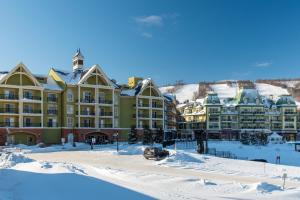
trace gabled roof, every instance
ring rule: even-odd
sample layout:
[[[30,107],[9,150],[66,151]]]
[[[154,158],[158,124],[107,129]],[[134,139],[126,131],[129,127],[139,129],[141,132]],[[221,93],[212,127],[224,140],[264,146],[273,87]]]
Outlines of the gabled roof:
[[[26,73],[26,75],[27,73],[29,77],[36,85],[37,86],[42,86],[41,84],[35,77],[27,67],[26,67],[22,62],[17,65],[11,70],[7,73],[3,73],[1,77],[0,78],[0,84],[4,84],[2,83],[9,78],[18,68],[23,68]]]
[[[99,65],[94,65],[94,66],[80,70],[73,71],[71,72],[63,70],[52,68],[66,84],[71,85],[83,84],[89,76],[94,70],[98,70],[102,76],[108,84],[109,85],[113,87],[118,88],[118,85],[114,83],[108,78]]]
[[[154,89],[158,92],[159,96],[163,96],[162,95],[160,91],[151,78],[146,78],[148,79],[144,79],[138,82],[137,86],[133,89],[124,89],[121,91],[121,95],[124,96],[136,96],[140,94],[150,85],[152,85]]]

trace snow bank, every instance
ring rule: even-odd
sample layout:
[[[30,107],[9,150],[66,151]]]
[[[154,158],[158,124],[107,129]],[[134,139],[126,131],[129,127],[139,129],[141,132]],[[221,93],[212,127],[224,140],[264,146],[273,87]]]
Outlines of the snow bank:
[[[262,183],[254,184],[253,187],[254,189],[260,192],[267,193],[271,193],[275,191],[282,191],[281,186],[279,186],[271,184],[264,182],[260,182]]]
[[[28,158],[23,155],[23,153],[1,153],[0,160],[0,167],[2,167],[6,168],[14,166],[18,164],[19,163],[25,163],[32,162],[33,160]]]

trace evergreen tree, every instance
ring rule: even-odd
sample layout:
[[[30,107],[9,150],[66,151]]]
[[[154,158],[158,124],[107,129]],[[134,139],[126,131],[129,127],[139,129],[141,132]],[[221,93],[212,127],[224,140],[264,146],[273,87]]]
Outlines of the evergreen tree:
[[[133,144],[137,143],[138,139],[137,135],[137,131],[135,127],[132,127],[130,132],[128,136],[128,142],[129,144]]]
[[[153,135],[151,130],[149,128],[145,128],[144,131],[143,141],[143,145],[146,145],[153,144],[153,139],[152,135]]]
[[[249,145],[250,143],[250,137],[249,133],[242,133],[241,136],[240,142],[245,145]]]
[[[154,142],[157,143],[162,143],[164,138],[163,139],[164,135],[164,131],[160,128],[156,133],[154,138]]]

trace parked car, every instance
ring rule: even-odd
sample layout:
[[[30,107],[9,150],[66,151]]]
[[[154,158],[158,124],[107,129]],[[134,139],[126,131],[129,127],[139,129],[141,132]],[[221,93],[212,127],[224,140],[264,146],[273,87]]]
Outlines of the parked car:
[[[261,162],[268,163],[267,160],[263,159],[252,159],[251,161]]]
[[[161,149],[163,148],[155,147],[147,147],[144,151],[144,157],[147,159],[161,160],[168,156],[169,156],[169,151],[165,150]]]

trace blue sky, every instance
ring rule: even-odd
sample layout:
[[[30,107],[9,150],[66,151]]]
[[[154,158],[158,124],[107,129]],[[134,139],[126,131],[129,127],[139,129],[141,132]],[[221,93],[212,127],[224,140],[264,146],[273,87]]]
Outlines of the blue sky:
[[[272,0],[206,0],[185,1],[169,0],[128,0],[86,1],[52,0],[46,1],[30,0],[24,1],[0,0],[0,69],[10,69],[21,61],[35,73],[46,74],[51,66],[67,70],[71,69],[71,58],[79,46],[86,58],[86,66],[98,64],[102,67],[109,77],[116,79],[123,84],[129,76],[153,77],[157,84],[162,85],[180,80],[190,83],[202,81],[209,81],[231,79],[287,78],[300,77],[300,1]]]

